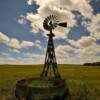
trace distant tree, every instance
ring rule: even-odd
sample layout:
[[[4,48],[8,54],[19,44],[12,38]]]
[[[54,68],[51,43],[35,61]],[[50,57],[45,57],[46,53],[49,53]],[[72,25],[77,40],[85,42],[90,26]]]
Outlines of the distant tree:
[[[91,63],[86,63],[82,65],[86,66],[100,66],[100,62],[95,62]]]

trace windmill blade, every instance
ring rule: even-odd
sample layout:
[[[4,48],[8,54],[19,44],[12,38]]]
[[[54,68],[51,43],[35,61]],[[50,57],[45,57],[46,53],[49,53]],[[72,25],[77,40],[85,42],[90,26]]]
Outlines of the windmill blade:
[[[67,23],[65,22],[61,23],[58,23],[59,26],[63,27],[67,27]]]

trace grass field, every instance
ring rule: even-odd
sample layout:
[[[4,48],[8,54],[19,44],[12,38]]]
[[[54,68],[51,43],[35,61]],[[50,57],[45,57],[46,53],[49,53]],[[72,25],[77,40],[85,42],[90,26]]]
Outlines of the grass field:
[[[59,65],[58,67],[61,74],[62,78],[66,79],[66,82],[69,88],[71,96],[71,100],[100,100],[100,66],[94,66],[96,67],[91,66],[87,67],[89,66],[75,65]],[[22,78],[31,77],[39,76],[42,70],[42,66],[44,65],[0,65],[0,100],[15,100],[15,99],[12,94],[14,93],[14,89],[15,87],[16,81],[22,79]]]

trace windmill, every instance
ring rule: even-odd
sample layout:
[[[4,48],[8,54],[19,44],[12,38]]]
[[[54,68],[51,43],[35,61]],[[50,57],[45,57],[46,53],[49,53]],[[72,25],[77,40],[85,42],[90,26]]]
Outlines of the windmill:
[[[45,30],[49,31],[49,34],[47,34],[48,38],[49,36],[47,49],[44,65],[43,70],[40,76],[42,77],[35,77],[23,79],[18,81],[16,85],[15,94],[16,98],[19,100],[70,100],[68,99],[69,97],[69,90],[67,85],[66,84],[65,80],[62,79],[58,71],[56,58],[55,53],[53,39],[54,35],[55,36],[52,31],[58,26],[65,27],[67,27],[67,23],[61,23],[58,21],[56,16],[55,15],[51,15],[46,18],[45,19],[43,23],[43,26]],[[53,69],[54,77],[50,77],[48,76],[48,72],[51,67]]]
[[[47,34],[48,38],[49,36],[48,43],[46,54],[44,66],[41,76],[42,77],[48,77],[48,74],[50,67],[53,69],[54,77],[57,78],[61,78],[61,77],[58,71],[56,58],[55,53],[54,45],[53,41],[53,37],[55,36],[52,31],[58,26],[60,26],[66,28],[67,27],[67,23],[65,22],[62,23],[57,20],[57,16],[53,15],[49,15],[51,16],[46,17],[43,23],[43,25],[44,29],[50,32],[51,33]]]

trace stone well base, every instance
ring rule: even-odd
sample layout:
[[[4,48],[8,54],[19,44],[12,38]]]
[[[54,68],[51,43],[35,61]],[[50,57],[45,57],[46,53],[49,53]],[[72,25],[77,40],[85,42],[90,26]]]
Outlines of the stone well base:
[[[15,95],[18,100],[69,100],[68,98],[69,94],[69,91],[67,86],[64,80],[60,79],[50,78],[32,78],[28,79],[24,79],[17,82],[16,86]]]

